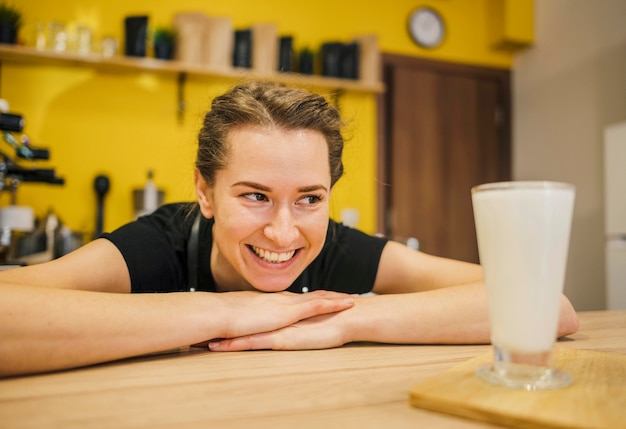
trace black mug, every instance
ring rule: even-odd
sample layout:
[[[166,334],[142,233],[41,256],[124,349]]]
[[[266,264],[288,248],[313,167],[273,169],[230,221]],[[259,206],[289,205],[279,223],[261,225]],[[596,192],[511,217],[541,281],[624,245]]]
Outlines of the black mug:
[[[142,57],[146,56],[146,47],[148,24],[148,16],[130,16],[125,18],[125,56],[133,56]]]

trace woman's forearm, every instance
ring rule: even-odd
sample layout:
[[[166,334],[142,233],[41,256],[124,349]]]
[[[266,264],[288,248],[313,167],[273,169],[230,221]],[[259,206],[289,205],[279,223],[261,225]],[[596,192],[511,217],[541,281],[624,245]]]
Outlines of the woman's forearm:
[[[443,344],[466,343],[489,343],[489,333],[488,316],[484,288],[481,283],[414,293],[367,296],[357,299],[354,307],[341,316],[346,324],[350,341],[369,341],[391,343],[418,344],[422,343]]]
[[[210,338],[222,329],[218,320],[212,320],[211,313],[202,309],[209,306],[210,294],[197,294],[192,301],[190,294],[173,294],[169,296],[153,294],[140,295],[116,294],[8,285],[2,285],[0,289],[0,369],[0,376],[53,370],[86,365],[184,346]]]
[[[482,283],[476,283],[423,292],[395,295],[382,295],[359,298],[352,309],[338,316],[349,326],[346,330],[350,341],[369,341],[393,343],[417,343],[448,344],[489,343],[490,334],[486,292]],[[558,337],[574,333],[578,330],[578,318],[569,301],[564,295],[561,301]]]

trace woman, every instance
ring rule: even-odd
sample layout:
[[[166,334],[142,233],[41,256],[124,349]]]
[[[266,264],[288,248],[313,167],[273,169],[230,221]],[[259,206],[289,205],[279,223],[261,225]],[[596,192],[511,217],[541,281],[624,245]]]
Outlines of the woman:
[[[340,115],[321,96],[271,83],[244,83],[214,100],[200,133],[195,175],[197,204],[170,204],[57,260],[0,273],[0,370],[3,376],[75,367],[205,342],[212,351],[259,349],[307,349],[337,347],[355,340],[394,343],[483,343],[489,341],[486,301],[478,265],[425,255],[396,242],[372,237],[329,220],[330,190],[343,173],[341,123]],[[563,297],[559,336],[577,331],[577,316],[568,301]],[[374,296],[357,296],[372,291]]]

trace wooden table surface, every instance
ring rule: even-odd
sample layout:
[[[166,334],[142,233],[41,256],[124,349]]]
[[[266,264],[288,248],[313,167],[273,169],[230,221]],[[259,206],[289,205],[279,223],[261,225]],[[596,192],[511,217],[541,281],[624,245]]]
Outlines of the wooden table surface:
[[[165,354],[147,356],[69,371],[0,380],[0,428],[174,428],[192,427],[215,428],[369,428],[486,428],[495,426],[414,408],[409,405],[409,392],[418,383],[452,366],[490,350],[490,346],[456,346],[354,344],[335,349],[310,351],[263,351],[228,353],[213,353],[199,349],[186,349]],[[579,332],[559,342],[558,347],[584,349],[626,354],[626,311],[580,312],[581,328]]]

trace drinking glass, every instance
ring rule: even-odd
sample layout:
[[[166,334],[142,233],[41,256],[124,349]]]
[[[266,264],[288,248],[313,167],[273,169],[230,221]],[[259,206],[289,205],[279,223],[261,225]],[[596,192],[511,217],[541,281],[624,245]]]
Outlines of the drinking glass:
[[[558,327],[560,299],[563,290],[575,194],[575,186],[558,182],[521,181],[490,183],[477,186],[471,189],[479,253],[487,292],[492,345],[494,352],[494,363],[477,368],[477,376],[491,383],[527,390],[555,389],[569,385],[573,378],[567,373],[552,367],[551,360]]]

